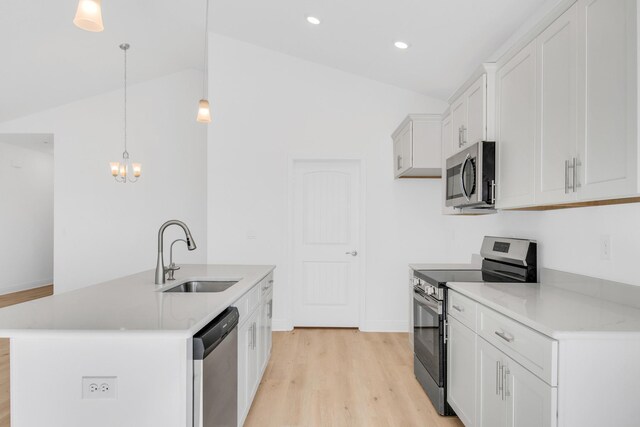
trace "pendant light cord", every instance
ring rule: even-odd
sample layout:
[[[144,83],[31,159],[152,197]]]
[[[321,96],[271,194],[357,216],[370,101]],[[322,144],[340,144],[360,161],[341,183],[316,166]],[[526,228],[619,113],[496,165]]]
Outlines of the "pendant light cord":
[[[204,65],[203,86],[203,99],[208,99],[208,56],[208,39],[209,17],[209,0],[206,0],[206,4],[205,27],[205,44],[204,42],[205,50],[204,54],[205,61]]]
[[[127,143],[127,54],[128,46],[124,49],[124,141],[125,153],[127,153],[128,158]]]

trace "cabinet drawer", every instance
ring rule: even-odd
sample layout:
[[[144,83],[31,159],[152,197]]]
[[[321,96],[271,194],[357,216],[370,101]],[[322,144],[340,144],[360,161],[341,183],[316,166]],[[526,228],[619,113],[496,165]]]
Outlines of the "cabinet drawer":
[[[475,332],[477,330],[476,325],[476,321],[477,303],[463,295],[451,290],[448,290],[448,294],[447,315],[453,317]]]
[[[547,383],[553,386],[557,386],[557,341],[539,333],[489,308],[478,304],[478,334],[501,350]]]
[[[232,305],[237,308],[239,312],[239,323],[242,324],[248,317],[251,312],[259,305],[261,292],[260,289],[261,281],[249,291],[245,294],[238,300]]]
[[[272,291],[273,287],[274,280],[273,279],[273,273],[271,273],[263,279],[260,283],[259,285],[261,290],[261,293],[263,296]]]

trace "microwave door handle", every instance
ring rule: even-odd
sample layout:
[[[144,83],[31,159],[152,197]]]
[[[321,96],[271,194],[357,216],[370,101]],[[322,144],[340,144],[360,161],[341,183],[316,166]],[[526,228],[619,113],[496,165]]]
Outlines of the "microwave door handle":
[[[462,164],[460,172],[460,180],[461,190],[463,194],[467,201],[470,201],[470,195],[468,194],[467,193],[464,182],[464,173],[467,163],[470,161],[471,157],[468,153],[465,159]]]

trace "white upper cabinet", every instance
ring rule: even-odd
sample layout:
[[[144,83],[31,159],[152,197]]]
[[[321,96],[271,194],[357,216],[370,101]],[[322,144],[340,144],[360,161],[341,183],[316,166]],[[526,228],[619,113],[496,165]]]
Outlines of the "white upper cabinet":
[[[579,55],[579,122],[578,179],[578,198],[585,200],[602,199],[634,195],[638,193],[638,183],[637,170],[638,166],[637,115],[637,79],[636,0],[579,0],[577,4],[580,28]]]
[[[539,118],[538,127],[540,134],[535,146],[536,175],[535,192],[535,203],[540,204],[551,204],[576,201],[577,195],[573,190],[575,176],[573,162],[577,155],[578,146],[577,133],[577,67],[578,59],[577,40],[578,30],[577,5],[574,5],[544,31],[537,39],[537,69]]]
[[[493,139],[493,123],[489,123],[492,116],[487,112],[494,108],[493,96],[488,96],[493,89],[494,75],[494,64],[484,64],[474,76],[454,94],[450,102],[452,129],[452,155],[476,142]]]
[[[498,159],[497,182],[497,208],[526,206],[534,203],[534,183],[535,177],[534,154],[537,133],[536,82],[536,45],[534,40],[507,62],[499,67],[497,73],[497,97],[496,101],[497,113],[497,155]]]
[[[498,161],[497,208],[507,209],[592,202],[638,196],[640,192],[638,177],[637,100],[637,23],[636,0],[579,0],[574,3],[566,2],[568,9],[558,17],[549,16],[541,23],[538,35],[525,47],[501,60],[497,75],[496,110]]]
[[[442,173],[441,122],[441,116],[432,114],[411,114],[404,120],[392,135],[393,143],[393,152],[394,174],[395,178],[419,177],[440,178]]]

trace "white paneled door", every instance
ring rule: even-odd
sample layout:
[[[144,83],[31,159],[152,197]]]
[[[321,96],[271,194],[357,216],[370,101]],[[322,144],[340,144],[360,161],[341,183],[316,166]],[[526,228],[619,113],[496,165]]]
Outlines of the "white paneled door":
[[[293,251],[294,273],[293,281],[294,297],[294,326],[345,327],[359,327],[359,295],[361,266],[360,226],[361,202],[360,162],[355,160],[294,161],[293,174]]]

